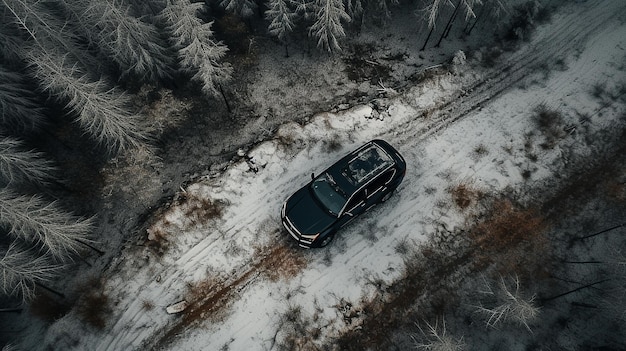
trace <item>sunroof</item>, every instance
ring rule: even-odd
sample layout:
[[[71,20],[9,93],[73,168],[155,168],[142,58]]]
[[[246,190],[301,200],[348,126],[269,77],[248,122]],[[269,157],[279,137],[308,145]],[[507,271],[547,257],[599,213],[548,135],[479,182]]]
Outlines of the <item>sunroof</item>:
[[[380,170],[389,166],[393,162],[390,156],[383,150],[374,144],[362,151],[348,163],[348,167],[344,170],[344,174],[353,185],[357,185],[366,181]]]

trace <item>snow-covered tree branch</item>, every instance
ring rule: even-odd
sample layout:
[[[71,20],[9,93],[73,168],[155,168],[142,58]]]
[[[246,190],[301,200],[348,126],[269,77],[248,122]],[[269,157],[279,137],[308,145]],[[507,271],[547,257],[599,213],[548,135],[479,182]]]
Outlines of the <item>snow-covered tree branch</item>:
[[[26,196],[18,195],[5,188],[0,190],[0,225],[7,229],[9,235],[26,243],[39,245],[57,259],[62,261],[70,259],[84,243],[90,241],[88,237],[93,227],[93,219],[78,217],[60,208],[56,202],[46,202],[39,196]]]
[[[316,19],[314,24],[310,27],[310,32],[317,41],[317,46],[330,52],[335,51],[340,51],[339,39],[345,36],[345,33],[342,22],[350,22],[351,20],[346,11],[342,0],[318,0],[317,3]]]
[[[170,0],[161,15],[167,24],[174,47],[178,50],[178,55],[182,69],[193,74],[193,79],[201,83],[203,92],[209,95],[217,95],[219,86],[230,79],[232,72],[232,67],[227,63],[219,62],[226,54],[228,48],[220,42],[215,40],[211,29],[212,23],[203,23],[201,19],[196,16],[197,12],[204,4],[198,3],[190,3],[185,0]]]
[[[59,270],[60,265],[54,264],[49,257],[25,249],[13,241],[6,250],[0,249],[0,291],[3,295],[20,297],[24,300],[29,300],[33,298],[36,285],[50,281]]]
[[[25,149],[21,141],[11,137],[5,137],[0,140],[0,183],[8,184],[17,183],[32,183],[45,184],[52,179],[56,169],[51,162],[46,159],[43,153]]]

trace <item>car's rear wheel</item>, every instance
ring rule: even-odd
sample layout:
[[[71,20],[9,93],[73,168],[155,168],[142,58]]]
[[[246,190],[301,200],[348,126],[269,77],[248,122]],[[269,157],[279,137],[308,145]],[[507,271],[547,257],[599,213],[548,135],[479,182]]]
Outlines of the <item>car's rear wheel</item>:
[[[323,239],[320,243],[320,247],[324,247],[331,243],[333,241],[335,234],[333,233],[334,234],[330,234]]]

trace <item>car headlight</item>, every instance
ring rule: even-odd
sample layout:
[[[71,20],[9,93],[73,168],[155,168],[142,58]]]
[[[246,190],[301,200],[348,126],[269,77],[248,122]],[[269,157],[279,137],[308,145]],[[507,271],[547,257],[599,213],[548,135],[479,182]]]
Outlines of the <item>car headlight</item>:
[[[315,240],[319,237],[320,233],[315,233],[317,234],[307,235],[301,235],[301,239],[310,243],[314,242]]]

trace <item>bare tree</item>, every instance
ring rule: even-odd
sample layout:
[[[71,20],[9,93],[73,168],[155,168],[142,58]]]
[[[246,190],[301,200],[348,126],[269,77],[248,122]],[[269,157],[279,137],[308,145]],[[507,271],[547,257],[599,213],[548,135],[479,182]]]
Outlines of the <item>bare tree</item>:
[[[202,84],[202,90],[208,95],[218,95],[220,85],[230,79],[232,72],[232,67],[227,63],[219,62],[227,54],[228,48],[222,43],[215,40],[211,27],[213,22],[203,23],[201,19],[196,16],[197,12],[203,5],[202,3],[190,3],[185,0],[170,0],[160,16],[166,21],[175,48],[177,49],[182,69],[193,74],[192,78]]]
[[[310,31],[311,35],[317,40],[317,46],[330,52],[335,51],[340,51],[339,39],[345,36],[345,33],[342,22],[350,22],[351,20],[346,11],[342,0],[317,0],[316,22],[311,26]]]
[[[50,161],[46,159],[43,153],[31,150],[26,150],[23,143],[19,140],[11,137],[5,137],[0,139],[0,183],[8,184],[17,183],[30,183],[45,184],[55,177],[56,169]]]
[[[413,337],[415,344],[415,348],[419,350],[444,351],[462,351],[466,346],[463,340],[463,337],[457,338],[449,335],[446,328],[445,319],[442,318],[441,328],[437,320],[434,325],[426,322],[427,330],[423,330],[421,326],[416,323],[422,335],[422,339],[427,339],[423,342],[419,342],[417,338]]]
[[[78,249],[90,241],[88,237],[93,227],[93,218],[82,218],[65,211],[55,202],[46,202],[39,196],[24,196],[18,195],[5,188],[0,190],[0,224],[9,230],[8,235],[29,244],[39,245],[55,258],[62,261],[70,259],[72,255],[76,253]]]
[[[511,279],[513,287],[509,286],[504,277],[500,277],[498,287],[496,290],[485,280],[485,290],[481,292],[491,300],[492,307],[479,306],[477,309],[478,312],[487,316],[487,326],[495,327],[499,324],[505,322],[513,322],[524,326],[530,331],[532,331],[530,325],[539,315],[540,309],[535,303],[535,295],[528,298],[523,297],[520,290],[520,281],[517,276]]]
[[[14,241],[6,250],[0,249],[0,290],[4,295],[20,297],[24,300],[29,300],[33,298],[36,285],[51,281],[62,266],[53,263],[50,257],[23,248]]]

